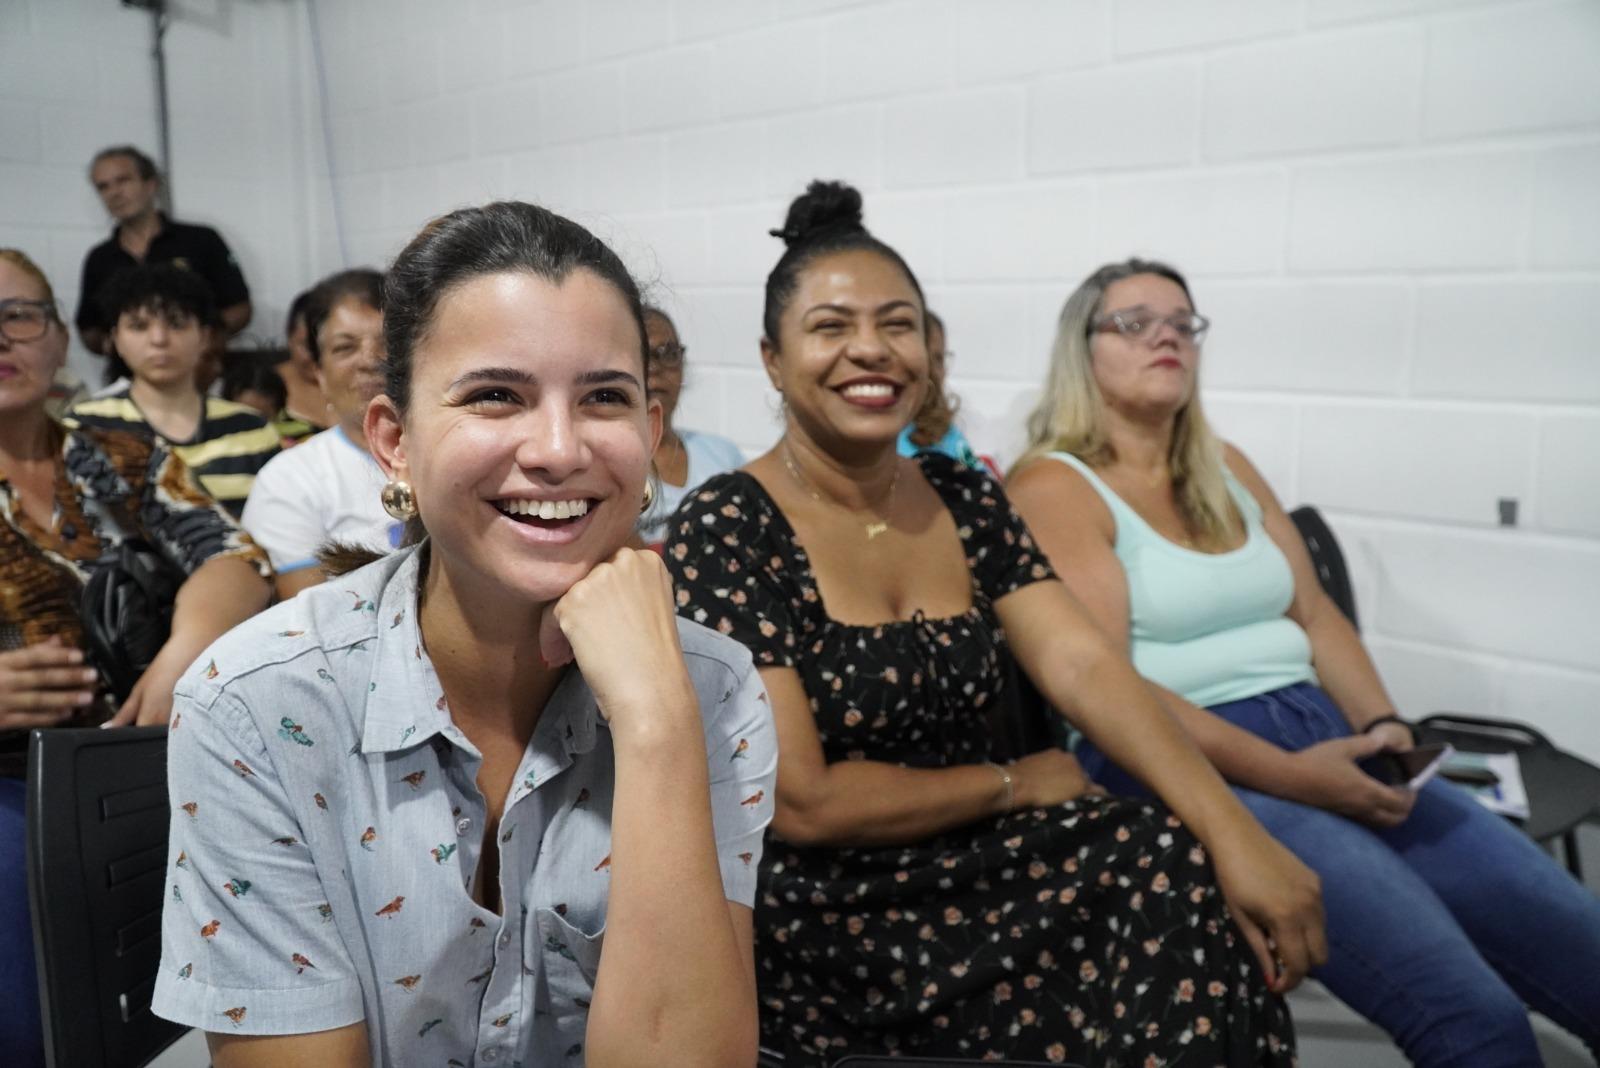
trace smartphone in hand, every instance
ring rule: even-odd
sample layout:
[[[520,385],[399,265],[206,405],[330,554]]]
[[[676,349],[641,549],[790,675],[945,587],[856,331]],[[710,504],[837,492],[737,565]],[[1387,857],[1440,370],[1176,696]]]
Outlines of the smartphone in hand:
[[[1406,752],[1383,751],[1357,762],[1357,766],[1364,772],[1386,785],[1402,787],[1414,791],[1419,789],[1434,776],[1454,752],[1454,747],[1446,743],[1420,745]]]

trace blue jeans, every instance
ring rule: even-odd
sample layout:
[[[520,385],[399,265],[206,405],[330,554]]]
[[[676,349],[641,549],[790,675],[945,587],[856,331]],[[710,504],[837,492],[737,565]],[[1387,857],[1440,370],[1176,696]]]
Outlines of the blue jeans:
[[[0,1050],[4,1050],[3,1062],[16,1068],[42,1068],[45,1062],[26,877],[25,844],[25,785],[23,779],[0,777]]]
[[[1395,829],[1373,829],[1328,811],[1237,787],[1234,791],[1265,828],[1317,873],[1322,882],[1330,960],[1311,973],[1336,996],[1389,1033],[1415,1065],[1459,1068],[1541,1064],[1524,1002],[1578,1035],[1600,1061],[1600,901],[1515,828],[1454,786],[1435,779],[1420,791],[1410,817]],[[1235,725],[1292,752],[1352,732],[1342,714],[1320,687],[1300,684],[1210,709]],[[1085,741],[1076,753],[1090,776],[1113,793],[1148,794],[1148,790]]]

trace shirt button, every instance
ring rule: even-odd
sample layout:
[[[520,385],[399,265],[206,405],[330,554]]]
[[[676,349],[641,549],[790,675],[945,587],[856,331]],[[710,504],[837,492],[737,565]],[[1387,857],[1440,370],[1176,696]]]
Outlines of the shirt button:
[[[458,836],[463,836],[470,830],[472,823],[471,819],[467,817],[462,817],[457,821],[455,830]]]
[[[509,932],[503,932],[499,938],[499,945],[502,949],[508,947],[511,941],[511,936]]]

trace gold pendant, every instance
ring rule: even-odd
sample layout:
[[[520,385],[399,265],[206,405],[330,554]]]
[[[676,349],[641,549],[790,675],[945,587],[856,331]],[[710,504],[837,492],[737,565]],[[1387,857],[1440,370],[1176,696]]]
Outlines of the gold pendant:
[[[866,536],[869,541],[888,531],[890,525],[885,521],[878,521],[880,522],[869,523],[865,525]]]

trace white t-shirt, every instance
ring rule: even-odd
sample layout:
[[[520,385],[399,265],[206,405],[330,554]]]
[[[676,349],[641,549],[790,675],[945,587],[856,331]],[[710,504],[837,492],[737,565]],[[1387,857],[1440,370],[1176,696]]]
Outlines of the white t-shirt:
[[[241,522],[248,533],[268,553],[274,568],[281,574],[316,565],[316,551],[331,540],[386,553],[398,546],[403,526],[384,511],[379,497],[386,480],[376,461],[337,426],[317,434],[273,458],[258,473],[245,506]]]
[[[667,521],[676,510],[683,498],[712,476],[742,466],[744,458],[738,446],[728,439],[714,434],[684,430],[677,430],[678,437],[683,443],[687,460],[687,477],[683,486],[674,486],[662,481],[658,484],[657,498],[650,509],[640,518],[637,528],[642,540],[651,545],[664,541],[667,533]]]

